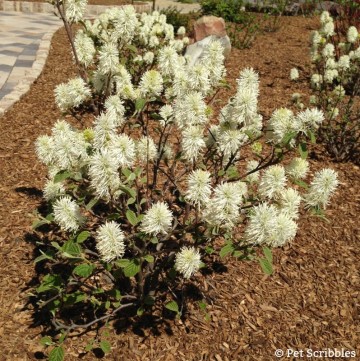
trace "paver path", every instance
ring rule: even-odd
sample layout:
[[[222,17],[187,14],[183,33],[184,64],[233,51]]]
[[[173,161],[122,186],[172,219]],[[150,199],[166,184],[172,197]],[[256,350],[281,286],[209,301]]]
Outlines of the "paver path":
[[[0,115],[23,95],[28,91],[33,81],[39,76],[44,65],[48,54],[51,38],[53,34],[58,28],[62,26],[62,22],[53,14],[49,13],[27,13],[15,11],[0,11]],[[182,13],[199,10],[199,4],[184,4],[169,0],[156,0],[156,9],[160,10],[176,6]]]
[[[62,25],[61,21],[51,14],[28,14],[16,12],[8,12],[0,11],[0,114],[23,94],[40,73],[45,63],[48,52],[52,34]]]

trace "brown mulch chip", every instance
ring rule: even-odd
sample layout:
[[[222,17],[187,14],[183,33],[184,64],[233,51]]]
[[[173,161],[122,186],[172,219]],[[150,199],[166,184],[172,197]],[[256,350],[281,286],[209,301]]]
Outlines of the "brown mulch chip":
[[[270,277],[264,275],[257,263],[228,260],[212,274],[195,278],[194,282],[202,291],[209,303],[207,316],[194,301],[189,301],[184,320],[171,320],[158,317],[145,329],[131,324],[107,329],[112,352],[103,359],[152,361],[199,360],[232,361],[237,360],[275,360],[274,351],[278,349],[312,350],[335,349],[355,350],[360,358],[359,316],[360,306],[359,252],[360,168],[350,163],[336,164],[322,154],[311,160],[313,171],[329,166],[338,172],[341,184],[327,211],[328,223],[308,214],[303,214],[295,241],[283,248],[274,250],[275,274]],[[41,191],[47,171],[36,159],[33,143],[40,134],[47,134],[60,115],[54,103],[53,88],[76,73],[71,66],[72,59],[63,28],[54,35],[49,57],[43,72],[27,94],[0,119],[0,132],[2,139],[0,146],[0,264],[2,276],[0,280],[0,360],[37,360],[44,350],[39,344],[43,325],[34,324],[31,308],[24,308],[30,280],[35,276],[33,246],[27,239],[31,230],[32,214],[41,201]],[[261,83],[259,108],[266,118],[278,107],[290,105],[291,94],[295,92],[308,96],[307,79],[309,75],[308,39],[311,30],[318,26],[317,20],[299,17],[283,18],[279,32],[261,34],[251,49],[234,51],[227,63],[229,81],[233,86],[241,68],[250,66],[259,72]],[[93,334],[67,339],[64,346],[67,350],[66,360],[97,360],[96,352],[83,353],[86,342]],[[289,74],[292,67],[299,67],[301,81],[290,83]],[[226,100],[233,91],[221,91],[220,98]]]

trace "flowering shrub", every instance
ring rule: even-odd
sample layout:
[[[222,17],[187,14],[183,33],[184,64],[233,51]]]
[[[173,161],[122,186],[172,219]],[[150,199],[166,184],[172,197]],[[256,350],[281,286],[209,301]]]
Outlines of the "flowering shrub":
[[[306,157],[306,142],[323,122],[323,113],[315,108],[303,111],[296,115],[289,109],[277,109],[266,123],[257,110],[259,91],[258,73],[246,68],[239,74],[236,93],[221,110],[217,117],[210,107],[225,74],[223,50],[218,41],[211,43],[197,64],[181,54],[187,41],[180,28],[178,39],[164,17],[158,13],[137,15],[131,6],[108,10],[92,23],[86,20],[73,39],[74,57],[79,66],[79,77],[56,87],[56,103],[62,111],[81,119],[81,112],[89,108],[94,114],[93,126],[85,129],[76,129],[62,119],[56,122],[50,135],[41,135],[35,144],[38,157],[48,168],[48,179],[43,192],[50,212],[34,224],[35,228],[47,224],[48,239],[35,262],[46,262],[46,273],[37,289],[40,306],[50,312],[53,326],[65,335],[77,328],[86,328],[113,318],[125,308],[135,309],[139,315],[155,303],[164,302],[167,309],[180,313],[182,300],[174,291],[206,266],[211,254],[230,255],[243,259],[254,257],[252,250],[259,246],[279,247],[295,238],[300,205],[317,210],[325,208],[338,183],[336,173],[328,168],[316,173],[308,187],[306,183],[309,167]],[[76,1],[76,6],[62,14],[67,28],[83,9]],[[264,248],[266,258],[260,260],[264,269],[271,274],[271,254],[268,248]],[[298,146],[300,154],[285,165],[281,165],[284,156]],[[52,353],[61,353],[62,347],[55,347]],[[214,243],[221,238],[224,242],[221,247]],[[52,344],[47,338],[44,344]]]
[[[311,85],[314,91],[314,95],[311,100],[324,111],[325,119],[319,130],[320,136],[325,143],[328,150],[339,161],[354,159],[359,156],[360,118],[360,39],[357,27],[351,26],[347,29],[345,38],[338,32],[333,19],[328,12],[323,12],[321,16],[321,27],[319,31],[315,31],[312,36],[312,48],[311,53],[313,68],[313,73],[311,77]]]

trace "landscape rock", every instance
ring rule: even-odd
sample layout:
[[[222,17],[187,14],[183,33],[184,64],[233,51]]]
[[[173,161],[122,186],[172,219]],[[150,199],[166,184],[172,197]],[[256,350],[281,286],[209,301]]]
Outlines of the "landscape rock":
[[[195,22],[194,26],[195,40],[196,42],[203,40],[203,39],[212,35],[216,36],[220,38],[224,37],[227,35],[225,26],[225,22],[223,18],[212,16],[203,16]]]

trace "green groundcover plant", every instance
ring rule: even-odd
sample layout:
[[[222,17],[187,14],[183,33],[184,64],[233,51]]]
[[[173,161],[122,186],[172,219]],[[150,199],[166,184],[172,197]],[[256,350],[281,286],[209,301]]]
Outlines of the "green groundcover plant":
[[[259,76],[253,69],[244,69],[239,74],[236,93],[216,116],[211,106],[224,80],[225,72],[223,50],[219,42],[213,41],[197,64],[182,54],[189,40],[184,35],[184,28],[179,28],[176,35],[163,14],[136,14],[132,6],[108,10],[92,22],[83,20],[86,1],[71,0],[65,3],[56,2],[57,9],[65,24],[80,75],[55,88],[56,102],[64,115],[71,114],[80,120],[76,128],[62,119],[56,122],[50,134],[40,136],[36,142],[36,152],[40,161],[48,167],[48,177],[43,191],[47,213],[42,213],[34,224],[40,235],[40,254],[36,261],[42,268],[41,280],[34,292],[39,308],[49,314],[52,329],[62,334],[55,343],[48,335],[41,342],[51,347],[50,360],[60,360],[65,356],[61,342],[75,330],[97,327],[132,310],[139,316],[160,305],[180,316],[185,302],[181,291],[215,257],[233,256],[239,259],[259,259],[265,272],[272,273],[271,247],[280,247],[295,238],[300,206],[318,212],[325,208],[338,183],[336,172],[328,168],[317,172],[310,179],[306,145],[323,121],[323,113],[314,107],[295,114],[289,109],[277,109],[266,123],[258,112]],[[82,114],[91,112],[94,123],[86,129],[82,124]],[[265,258],[257,257],[255,251],[260,246],[264,247]],[[73,37],[72,26],[75,22],[81,26]],[[109,344],[101,340],[100,347],[109,351]],[[296,153],[297,148],[300,155],[288,160],[288,155]],[[98,344],[94,341],[87,346],[86,351]]]
[[[360,37],[357,29],[354,25],[347,28],[344,35],[328,12],[322,12],[321,17],[321,28],[317,31],[313,32],[311,56],[312,60],[312,70],[311,83],[314,93],[311,101],[322,109],[325,115],[325,120],[319,128],[319,135],[324,142],[329,153],[339,161],[354,160],[359,159],[360,129]]]

